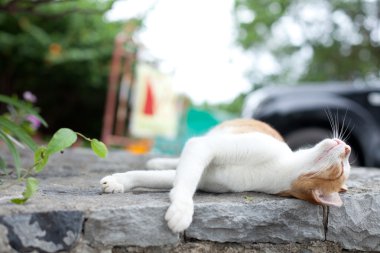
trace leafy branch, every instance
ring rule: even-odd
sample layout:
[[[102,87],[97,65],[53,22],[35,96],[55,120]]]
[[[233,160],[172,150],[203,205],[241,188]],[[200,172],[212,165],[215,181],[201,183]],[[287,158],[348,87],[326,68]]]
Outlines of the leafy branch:
[[[90,139],[79,133],[77,133],[67,128],[61,128],[55,133],[50,141],[47,146],[41,146],[35,151],[34,158],[34,165],[30,168],[27,171],[21,178],[23,181],[26,177],[26,188],[22,195],[22,198],[17,198],[10,200],[16,204],[22,204],[26,202],[34,193],[38,188],[38,182],[35,178],[29,177],[33,172],[40,173],[44,168],[48,162],[50,156],[72,146],[76,141],[78,136],[82,137],[86,140],[90,141],[92,149],[97,156],[104,158],[108,155],[108,151],[105,145],[101,142],[95,139]]]
[[[23,128],[20,127],[4,116],[0,116],[0,141],[2,140],[6,145],[13,158],[16,172],[18,180],[6,185],[2,185],[0,189],[9,187],[20,182],[26,182],[26,187],[21,198],[15,198],[10,201],[16,204],[23,204],[37,191],[39,183],[32,175],[41,172],[47,164],[50,156],[72,146],[77,140],[78,136],[90,142],[93,152],[98,156],[104,158],[107,156],[108,152],[107,148],[104,143],[101,142],[96,139],[89,138],[68,128],[61,128],[56,132],[46,146],[38,146]],[[17,145],[21,145],[19,141],[28,146],[34,153],[34,164],[26,170],[22,170],[21,165],[20,153],[17,148]],[[19,109],[25,109],[42,119],[35,111],[28,107],[24,103],[20,102],[16,99],[12,99],[4,96],[0,96],[0,102],[4,102],[9,105],[13,105]],[[4,172],[5,176],[7,171],[5,162],[0,156],[0,169]],[[11,136],[14,135],[18,140],[15,139]]]
[[[98,14],[102,13],[107,10],[111,7],[115,0],[111,0],[105,3],[104,8],[89,8],[88,6],[82,7],[77,7],[78,3],[74,0],[10,0],[0,5],[0,12],[17,13],[31,14],[37,16],[50,17],[57,17],[66,15],[74,13],[89,14]],[[68,6],[66,9],[52,14],[45,11],[40,7],[50,4],[55,4],[55,5],[59,4],[63,5]]]

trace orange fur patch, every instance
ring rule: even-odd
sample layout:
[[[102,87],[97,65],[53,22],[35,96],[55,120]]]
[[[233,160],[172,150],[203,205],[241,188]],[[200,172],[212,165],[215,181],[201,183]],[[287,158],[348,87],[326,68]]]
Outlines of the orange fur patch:
[[[326,170],[320,172],[310,173],[305,174],[298,177],[292,184],[290,190],[283,192],[279,193],[280,196],[292,196],[316,204],[323,204],[314,197],[312,191],[317,189],[327,195],[334,192],[339,192],[346,187],[344,183],[346,179],[343,173],[343,169],[341,165],[337,164],[332,166]]]
[[[257,120],[251,119],[237,119],[233,120],[227,121],[215,127],[215,129],[227,129],[234,133],[238,134],[243,133],[259,132],[262,133],[269,135],[277,139],[277,140],[284,141],[283,137],[274,129],[269,125],[263,122]]]

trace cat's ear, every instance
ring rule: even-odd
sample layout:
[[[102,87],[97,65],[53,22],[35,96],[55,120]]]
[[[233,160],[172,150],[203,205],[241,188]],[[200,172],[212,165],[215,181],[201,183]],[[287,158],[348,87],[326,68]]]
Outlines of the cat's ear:
[[[312,195],[315,201],[319,204],[331,206],[335,206],[339,207],[342,206],[343,203],[340,197],[338,192],[334,192],[330,193],[327,194],[318,189],[313,189],[312,191]]]

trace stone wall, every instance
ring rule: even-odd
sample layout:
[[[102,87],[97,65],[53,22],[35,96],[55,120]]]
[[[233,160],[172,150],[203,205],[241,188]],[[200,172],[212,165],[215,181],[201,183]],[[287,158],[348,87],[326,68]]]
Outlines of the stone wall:
[[[74,149],[54,157],[45,171],[39,175],[41,186],[36,196],[23,206],[10,204],[7,199],[22,192],[23,187],[18,185],[1,192],[0,201],[0,252],[113,252],[117,253],[128,252],[340,252],[344,250],[365,251],[380,251],[380,170],[354,168],[348,184],[350,190],[342,196],[345,205],[340,208],[327,208],[310,204],[300,200],[250,192],[233,194],[219,194],[197,193],[195,197],[195,211],[193,224],[182,234],[173,234],[167,227],[163,217],[169,203],[167,192],[151,191],[137,191],[121,194],[104,195],[100,193],[98,182],[105,175],[116,172],[134,169],[142,169],[147,156],[134,156],[118,151],[112,152],[107,160],[100,160],[84,149]]]

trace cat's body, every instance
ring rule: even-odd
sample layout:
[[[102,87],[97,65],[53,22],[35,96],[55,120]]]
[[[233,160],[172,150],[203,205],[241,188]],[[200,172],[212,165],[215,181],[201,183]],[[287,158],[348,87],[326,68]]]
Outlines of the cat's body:
[[[351,149],[342,141],[338,139],[326,139],[312,148],[293,152],[274,129],[264,123],[253,120],[235,120],[226,122],[211,130],[207,135],[190,139],[186,144],[179,159],[159,158],[148,161],[147,167],[154,170],[119,173],[106,177],[101,180],[103,192],[124,192],[139,187],[172,189],[170,194],[171,204],[165,216],[169,226],[174,232],[183,231],[191,224],[193,212],[193,194],[198,189],[211,192],[232,192],[255,191],[286,196],[292,196],[318,204],[334,205],[338,206],[342,204],[338,192],[345,188],[344,183],[348,177],[350,169],[348,158]]]

